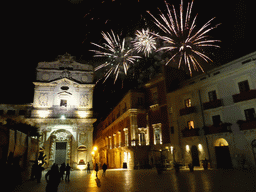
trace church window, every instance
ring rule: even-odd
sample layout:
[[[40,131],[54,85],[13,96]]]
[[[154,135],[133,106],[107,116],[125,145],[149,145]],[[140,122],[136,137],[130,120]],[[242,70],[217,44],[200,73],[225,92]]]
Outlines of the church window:
[[[154,124],[152,125],[154,130],[154,143],[155,145],[160,144],[162,144],[162,136],[161,123],[157,123],[159,124]]]
[[[61,107],[67,107],[67,100],[61,99],[60,104]]]

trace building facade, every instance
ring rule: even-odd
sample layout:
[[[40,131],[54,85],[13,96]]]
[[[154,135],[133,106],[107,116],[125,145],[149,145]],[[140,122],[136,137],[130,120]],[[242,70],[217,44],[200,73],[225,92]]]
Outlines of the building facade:
[[[238,168],[255,166],[256,158],[256,118],[255,114],[256,106],[256,52],[250,54],[196,77],[181,83],[179,88],[167,94],[169,120],[171,129],[173,130],[170,136],[170,144],[176,161],[180,161],[186,164],[192,163],[196,166],[201,166],[204,159],[209,160],[211,167],[218,168]]]
[[[84,167],[86,162],[92,162],[92,156],[91,156],[93,140],[93,123],[97,120],[93,118],[92,97],[94,85],[93,82],[93,68],[89,65],[76,62],[72,56],[66,53],[66,54],[58,57],[57,61],[51,62],[39,62],[36,71],[37,72],[36,77],[34,93],[34,103],[27,105],[0,105],[0,112],[3,117],[18,116],[28,123],[37,127],[41,137],[39,137],[39,148],[46,156],[46,162],[45,167],[51,166],[54,163],[60,164],[65,163],[69,163],[74,169]]]
[[[94,144],[98,149],[94,156],[94,160],[101,165],[104,163],[108,164],[108,168],[126,168],[130,169],[151,167],[155,164],[160,163],[161,159],[161,149],[163,148],[164,144],[169,142],[169,128],[166,97],[165,91],[164,78],[162,74],[145,85],[144,89],[136,90],[130,90],[106,118],[98,124],[95,130]]]

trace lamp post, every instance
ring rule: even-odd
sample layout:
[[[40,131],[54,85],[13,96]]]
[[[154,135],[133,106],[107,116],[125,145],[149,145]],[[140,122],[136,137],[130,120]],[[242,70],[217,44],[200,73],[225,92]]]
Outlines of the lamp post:
[[[91,153],[93,157],[93,162],[94,160],[93,165],[97,164],[96,163],[96,153],[98,148],[95,146],[94,145],[93,150]]]

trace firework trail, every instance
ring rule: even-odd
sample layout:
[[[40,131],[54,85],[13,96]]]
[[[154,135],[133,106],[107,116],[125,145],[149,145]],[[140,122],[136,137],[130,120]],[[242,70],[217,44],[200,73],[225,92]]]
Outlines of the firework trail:
[[[104,39],[105,39],[107,43],[103,43],[104,47],[100,45],[94,43],[90,43],[102,49],[102,51],[96,50],[89,50],[95,53],[94,57],[106,57],[107,61],[104,63],[95,68],[95,72],[96,71],[102,68],[106,68],[108,69],[105,74],[104,76],[105,78],[104,83],[108,77],[113,73],[115,75],[115,79],[114,82],[117,80],[119,73],[124,72],[126,76],[130,65],[134,63],[134,62],[137,58],[141,58],[140,56],[136,56],[132,55],[133,51],[133,49],[131,49],[127,46],[124,38],[121,43],[119,36],[114,34],[114,33],[111,29],[111,34],[102,32],[102,35]]]
[[[142,29],[142,31],[137,30],[135,36],[136,34],[134,41],[132,41],[134,47],[138,53],[143,52],[144,52],[145,56],[149,56],[150,53],[154,50],[156,50],[156,37],[150,34],[149,29],[146,30]]]
[[[179,58],[179,63],[178,67],[180,68],[181,63],[184,62],[188,66],[191,77],[192,75],[192,66],[197,72],[199,67],[204,73],[203,67],[198,62],[197,58],[202,58],[205,62],[212,61],[208,56],[204,54],[204,47],[218,47],[220,46],[213,44],[221,41],[217,40],[210,39],[207,33],[218,26],[210,27],[211,23],[214,18],[211,19],[200,28],[197,31],[196,27],[196,23],[197,15],[192,19],[191,14],[193,3],[194,2],[188,3],[187,10],[184,17],[183,5],[183,1],[181,0],[180,9],[180,14],[178,15],[173,5],[171,10],[165,0],[165,2],[168,12],[166,17],[160,10],[160,17],[162,20],[162,22],[157,19],[148,11],[148,12],[154,19],[156,25],[166,34],[162,36],[158,34],[153,34],[158,37],[164,41],[164,46],[156,50],[161,51],[170,52],[172,55],[166,63],[166,65],[168,64],[177,57]]]

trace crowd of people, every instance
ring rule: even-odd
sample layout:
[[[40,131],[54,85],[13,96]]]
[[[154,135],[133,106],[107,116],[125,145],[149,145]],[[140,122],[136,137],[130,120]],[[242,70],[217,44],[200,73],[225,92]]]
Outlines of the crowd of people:
[[[61,180],[64,180],[64,173],[65,175],[65,181],[70,181],[70,172],[71,168],[68,163],[66,166],[65,163],[62,163],[60,167],[60,169],[57,164],[54,163],[51,168],[45,175],[45,179],[47,183],[46,190],[46,192],[52,192],[57,191],[59,184]],[[42,164],[38,164],[36,161],[35,164],[32,166],[31,179],[34,180],[36,179],[39,184],[41,181],[42,176],[42,172],[44,169],[42,166]],[[102,167],[103,171],[102,176],[104,176],[106,175],[107,165],[104,163]],[[95,164],[96,178],[98,178],[98,175],[99,167],[97,163]],[[87,166],[87,173],[90,173],[90,164],[88,161]]]

